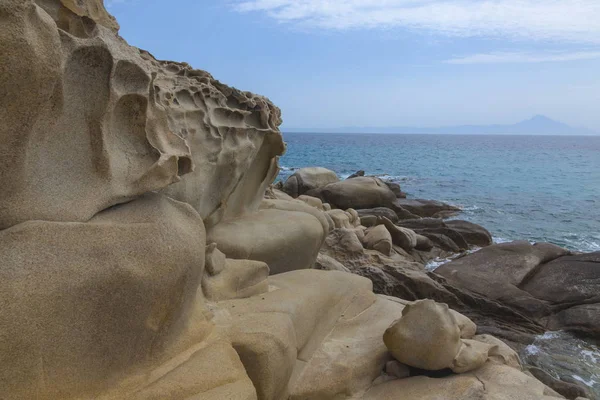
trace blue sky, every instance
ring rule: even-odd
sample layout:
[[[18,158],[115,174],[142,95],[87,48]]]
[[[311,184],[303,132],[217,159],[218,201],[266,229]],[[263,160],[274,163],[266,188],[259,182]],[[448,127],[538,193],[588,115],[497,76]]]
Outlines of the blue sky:
[[[120,34],[131,44],[150,51],[158,58],[187,62],[196,68],[207,70],[216,78],[227,84],[267,96],[283,110],[284,127],[327,128],[346,126],[437,126],[469,124],[515,123],[539,113],[570,124],[600,131],[600,0],[142,0],[107,0],[107,9],[116,16],[121,26]]]

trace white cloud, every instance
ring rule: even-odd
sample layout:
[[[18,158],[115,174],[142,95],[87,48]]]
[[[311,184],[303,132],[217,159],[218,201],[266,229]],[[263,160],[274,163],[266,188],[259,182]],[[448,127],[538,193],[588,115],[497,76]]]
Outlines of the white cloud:
[[[576,52],[561,52],[539,53],[511,52],[498,52],[477,54],[446,60],[445,63],[454,64],[481,64],[504,63],[529,63],[552,62],[559,62],[583,60],[600,59],[600,51],[578,51]]]
[[[230,0],[238,12],[263,12],[278,22],[305,25],[318,28],[340,30],[358,28],[366,29],[391,28],[403,28],[448,36],[469,37],[481,36],[531,40],[541,40],[582,43],[600,43],[600,0]]]

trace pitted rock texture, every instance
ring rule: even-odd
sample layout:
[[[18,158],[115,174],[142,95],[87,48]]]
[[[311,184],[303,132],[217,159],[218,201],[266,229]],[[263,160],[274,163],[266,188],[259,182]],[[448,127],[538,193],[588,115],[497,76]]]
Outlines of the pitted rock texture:
[[[236,215],[257,208],[264,191],[255,184],[269,181],[277,170],[275,158],[285,150],[278,127],[281,122],[280,111],[265,98],[224,86],[205,71],[196,70],[184,63],[158,61],[147,52],[129,46],[115,34],[118,26],[99,1],[43,0],[29,1],[5,1],[0,7],[2,26],[0,32],[0,87],[4,88],[0,101],[0,183],[3,189],[0,195],[0,230],[28,220],[86,221],[99,211],[177,182],[168,192],[171,196],[191,204],[210,225],[218,222],[225,214]],[[181,177],[189,173],[181,183]]]

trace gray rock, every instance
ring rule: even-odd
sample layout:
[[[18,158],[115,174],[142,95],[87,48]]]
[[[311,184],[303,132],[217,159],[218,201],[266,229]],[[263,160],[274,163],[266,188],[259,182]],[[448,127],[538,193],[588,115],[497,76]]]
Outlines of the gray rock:
[[[456,231],[462,235],[469,245],[473,245],[481,247],[489,246],[493,243],[491,234],[488,230],[481,226],[468,221],[458,220],[451,220],[449,221],[444,221],[447,227]]]
[[[397,215],[395,211],[389,208],[385,207],[376,207],[378,208],[366,209],[360,209],[356,210],[360,217],[370,215],[389,218],[388,219],[395,223],[399,220]]]

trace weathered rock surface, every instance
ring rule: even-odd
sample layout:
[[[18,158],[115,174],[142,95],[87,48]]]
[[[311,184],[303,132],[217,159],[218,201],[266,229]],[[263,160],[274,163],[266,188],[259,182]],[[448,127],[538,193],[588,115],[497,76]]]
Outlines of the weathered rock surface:
[[[295,198],[306,193],[310,190],[320,188],[332,183],[338,182],[339,178],[335,172],[321,167],[308,167],[306,168],[302,168],[294,172],[284,183],[282,188],[284,192]]]
[[[588,336],[597,336],[600,332],[600,299],[598,295],[600,276],[600,253],[593,253],[582,255],[569,255],[568,251],[557,246],[543,243],[532,245],[527,242],[513,242],[488,247],[473,254],[441,266],[435,271],[448,279],[450,283],[486,296],[515,309],[527,316],[543,323],[553,330],[567,329]]]
[[[0,144],[6,151],[0,162],[0,182],[3,188],[0,198],[0,229],[29,220],[67,221],[85,222],[99,211],[177,182],[187,173],[185,180],[167,189],[170,195],[195,207],[210,226],[219,220],[225,208],[233,215],[242,212],[265,193],[255,184],[269,176],[264,172],[285,149],[278,128],[281,112],[265,98],[232,89],[213,79],[211,75],[181,63],[157,61],[148,53],[129,46],[115,34],[117,26],[98,0],[81,2],[49,0],[13,2],[4,5],[1,37],[0,85],[4,90],[0,105]]]
[[[147,52],[131,47],[118,34],[118,25],[99,0],[8,0],[0,4],[0,149],[0,277],[0,397],[13,400],[232,399],[244,400],[385,398],[396,389],[378,394],[375,383],[391,358],[383,339],[384,330],[402,313],[406,303],[373,294],[371,281],[343,271],[374,264],[403,263],[414,268],[425,253],[392,245],[389,256],[363,248],[364,232],[359,215],[342,201],[370,207],[389,206],[401,218],[415,216],[400,206],[392,189],[373,178],[356,178],[343,182],[364,181],[318,197],[346,210],[335,210],[315,197],[294,200],[271,185],[278,172],[277,159],[286,149],[279,131],[280,111],[266,98],[225,86],[209,74],[182,63],[157,60]],[[542,393],[518,368],[497,364],[490,356],[474,381],[459,383],[456,393],[490,387],[502,376],[518,393]],[[424,399],[430,391],[415,384],[402,393],[416,393]],[[322,247],[319,266],[342,271],[310,271]],[[473,325],[457,321],[459,332],[473,333]],[[439,381],[441,386],[456,387],[450,378]]]

